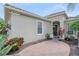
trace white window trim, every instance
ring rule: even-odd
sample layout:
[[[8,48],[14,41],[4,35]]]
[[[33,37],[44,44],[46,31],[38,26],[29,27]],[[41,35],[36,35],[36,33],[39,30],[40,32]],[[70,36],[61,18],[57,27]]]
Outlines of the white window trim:
[[[43,21],[39,20],[37,20],[36,23],[36,35],[43,35],[44,32],[44,28]],[[37,30],[38,26],[38,22],[41,22],[42,24],[42,33],[40,34],[38,34],[38,28]]]

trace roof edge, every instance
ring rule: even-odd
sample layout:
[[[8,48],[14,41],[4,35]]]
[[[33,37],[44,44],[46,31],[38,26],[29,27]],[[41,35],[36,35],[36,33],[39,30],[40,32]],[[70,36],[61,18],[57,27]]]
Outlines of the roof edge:
[[[66,17],[67,19],[68,17],[65,11],[60,11],[62,12],[58,12],[50,14],[44,17],[49,18],[52,16],[53,17],[64,14]]]
[[[4,7],[4,8],[8,8],[8,9],[16,11],[24,14],[28,16],[37,18],[45,21],[50,21],[45,18],[36,14],[34,14],[30,12],[24,10],[16,7],[9,4],[5,4]]]

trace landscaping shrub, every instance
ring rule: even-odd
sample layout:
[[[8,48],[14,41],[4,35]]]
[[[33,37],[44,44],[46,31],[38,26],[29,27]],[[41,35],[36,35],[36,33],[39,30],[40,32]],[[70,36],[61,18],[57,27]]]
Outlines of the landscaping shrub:
[[[6,42],[7,43],[3,46],[5,47],[9,45],[13,45],[13,44],[17,43],[17,45],[13,46],[10,52],[14,52],[18,50],[19,50],[19,49],[23,43],[24,42],[24,38],[20,37],[21,38],[13,38]]]

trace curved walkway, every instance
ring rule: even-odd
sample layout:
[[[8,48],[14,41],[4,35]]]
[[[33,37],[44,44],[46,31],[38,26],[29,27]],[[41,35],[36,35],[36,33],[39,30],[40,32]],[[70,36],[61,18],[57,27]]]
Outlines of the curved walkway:
[[[33,45],[26,48],[20,52],[19,51],[18,55],[23,56],[68,56],[70,52],[70,48],[69,45],[66,44],[66,43],[59,41],[51,40],[47,40],[49,41],[46,41]]]

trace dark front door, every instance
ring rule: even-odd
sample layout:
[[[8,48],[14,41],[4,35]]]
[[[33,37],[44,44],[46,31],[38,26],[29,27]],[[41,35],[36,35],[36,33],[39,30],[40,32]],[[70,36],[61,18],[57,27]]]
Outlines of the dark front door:
[[[57,20],[56,22],[53,22],[53,35],[54,37],[58,37],[59,36],[59,32],[60,24]]]
[[[57,25],[54,25],[53,30],[53,35],[56,36],[57,36]]]

